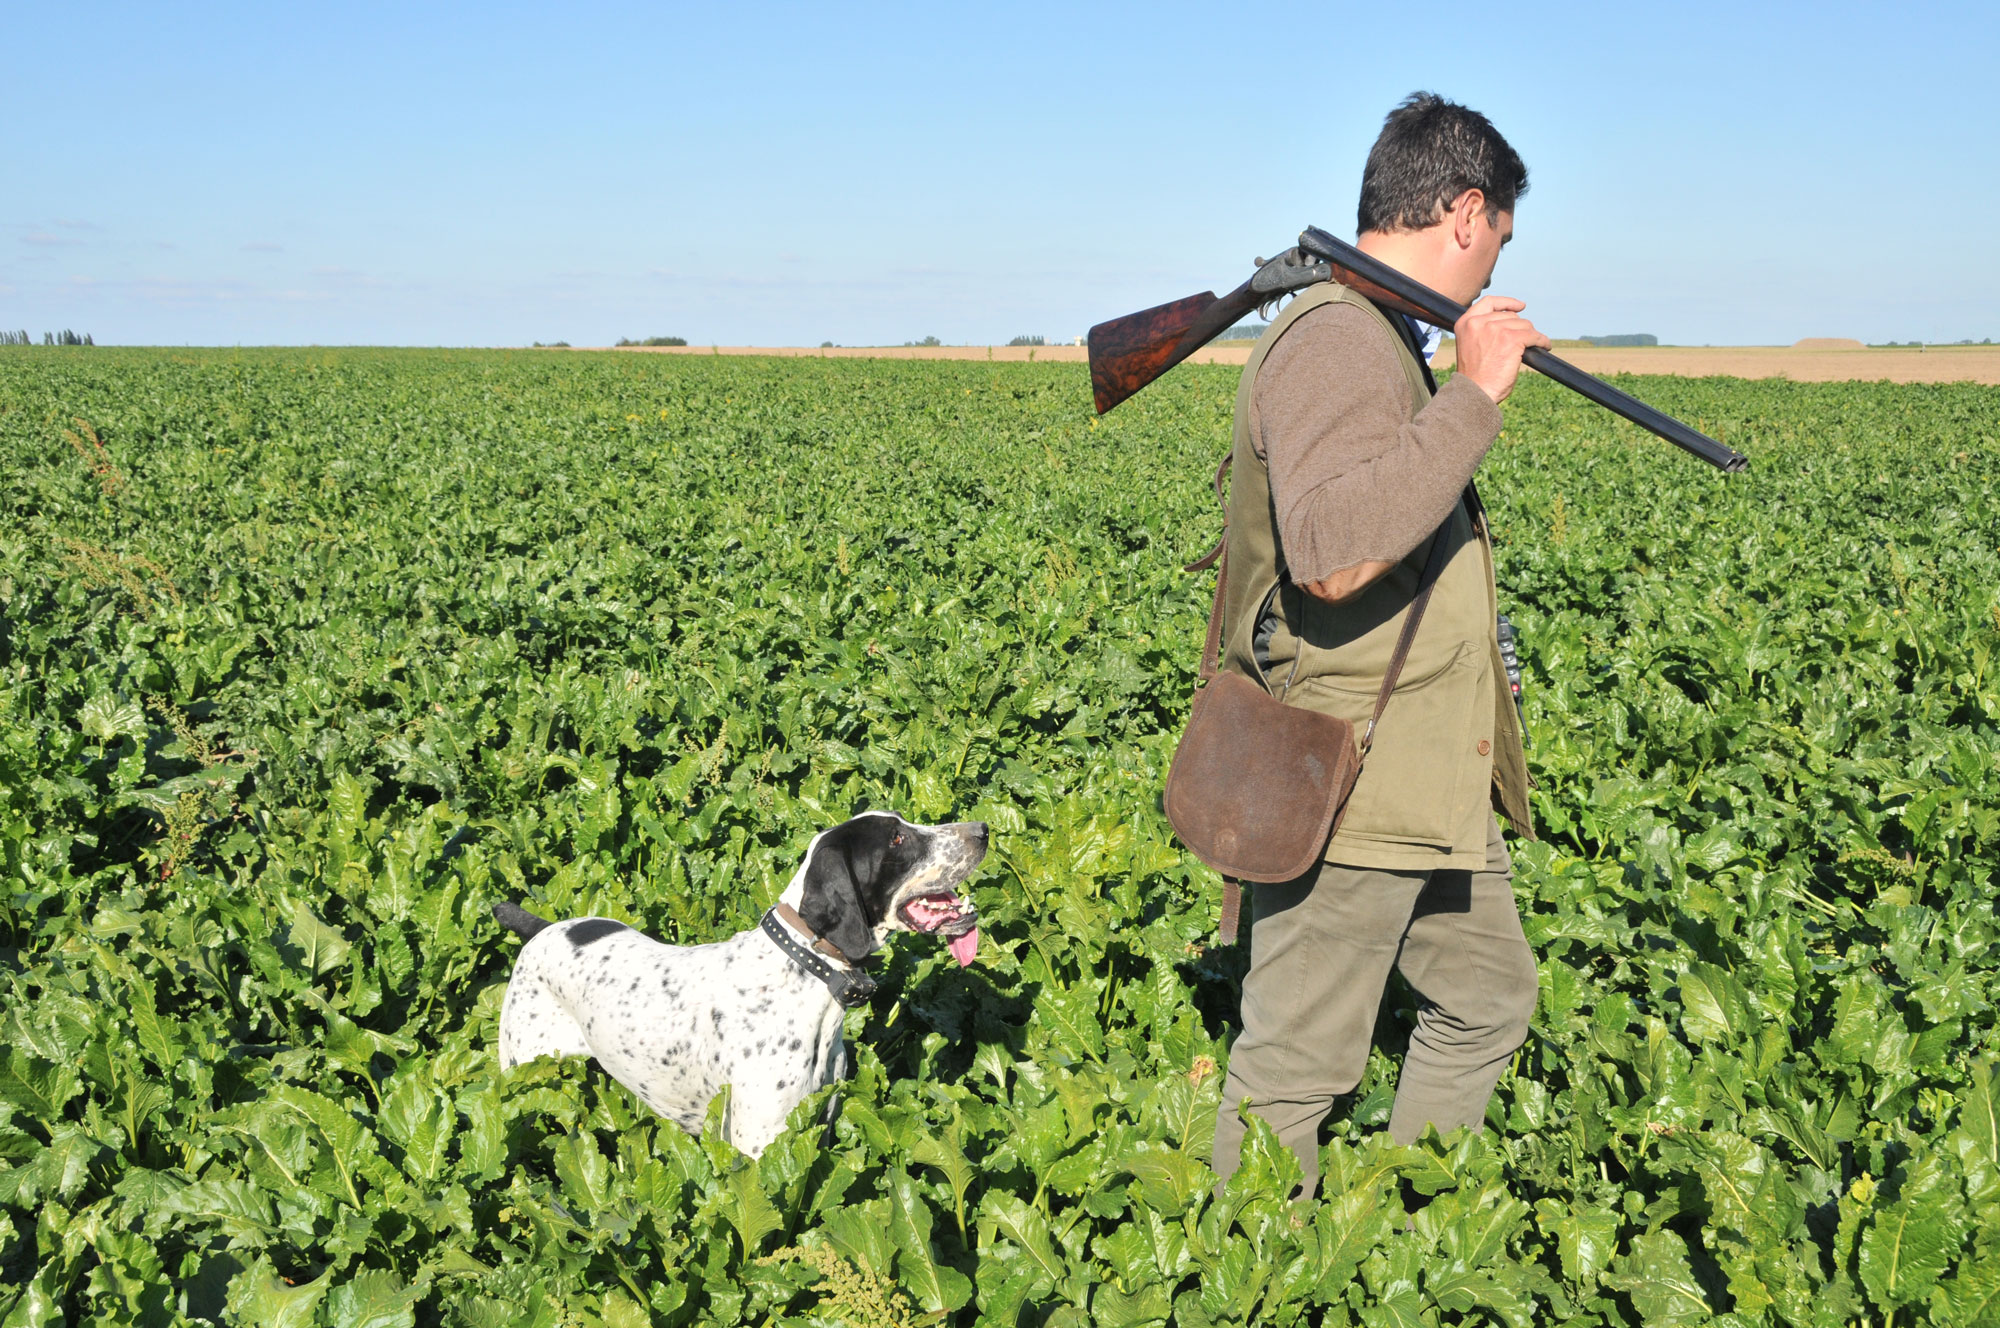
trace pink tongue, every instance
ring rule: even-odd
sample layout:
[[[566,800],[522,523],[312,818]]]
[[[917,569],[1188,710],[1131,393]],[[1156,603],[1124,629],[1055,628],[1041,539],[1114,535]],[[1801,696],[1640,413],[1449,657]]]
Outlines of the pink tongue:
[[[962,967],[971,965],[976,954],[979,936],[979,929],[975,927],[959,935],[948,939],[948,948],[955,959]]]

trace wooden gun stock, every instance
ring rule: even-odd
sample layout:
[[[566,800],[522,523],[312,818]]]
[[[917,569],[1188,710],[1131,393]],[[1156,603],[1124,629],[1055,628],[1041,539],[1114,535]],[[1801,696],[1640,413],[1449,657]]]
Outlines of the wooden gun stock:
[[[1250,280],[1220,299],[1208,291],[1093,326],[1088,334],[1088,353],[1097,413],[1104,414],[1265,303],[1329,277],[1328,264],[1313,260],[1297,248],[1269,261],[1258,259],[1259,269]]]
[[[1103,414],[1170,369],[1258,306],[1321,280],[1336,280],[1391,310],[1443,328],[1454,327],[1466,308],[1321,230],[1309,227],[1301,234],[1298,247],[1261,266],[1251,280],[1219,300],[1210,291],[1093,326],[1088,347],[1096,410]],[[1522,363],[1729,473],[1744,470],[1748,460],[1735,451],[1542,349],[1530,348]]]
[[[1096,413],[1104,414],[1161,375],[1256,308],[1260,300],[1250,297],[1249,281],[1220,301],[1212,292],[1204,292],[1093,326],[1087,337]]]

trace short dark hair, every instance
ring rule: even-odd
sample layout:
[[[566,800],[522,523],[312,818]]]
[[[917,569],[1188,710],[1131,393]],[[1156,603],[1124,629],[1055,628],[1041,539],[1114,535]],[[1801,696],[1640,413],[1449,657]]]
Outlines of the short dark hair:
[[[1366,162],[1358,212],[1359,232],[1420,230],[1439,222],[1454,200],[1470,188],[1483,192],[1489,220],[1514,209],[1517,199],[1528,191],[1528,171],[1522,160],[1484,115],[1429,92],[1416,92],[1390,112]]]

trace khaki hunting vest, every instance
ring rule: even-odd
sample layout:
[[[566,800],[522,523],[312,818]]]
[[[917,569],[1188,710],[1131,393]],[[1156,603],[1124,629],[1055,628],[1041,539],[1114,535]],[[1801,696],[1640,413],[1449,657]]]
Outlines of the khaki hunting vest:
[[[1461,500],[1454,512],[1441,574],[1342,821],[1324,854],[1326,861],[1385,870],[1480,869],[1485,865],[1489,807],[1507,817],[1517,834],[1533,838],[1522,740],[1497,645],[1495,584],[1489,532]],[[1345,605],[1330,605],[1291,585],[1279,541],[1267,467],[1251,442],[1250,416],[1255,380],[1271,347],[1308,311],[1330,303],[1345,302],[1369,313],[1395,343],[1409,378],[1413,415],[1431,398],[1423,368],[1387,315],[1363,296],[1330,281],[1307,289],[1282,311],[1263,335],[1245,366],[1236,403],[1228,523],[1229,560],[1222,666],[1252,678],[1286,703],[1342,717],[1364,729],[1418,582],[1430,540],[1424,537],[1406,559]],[[1262,640],[1257,629],[1269,606]]]

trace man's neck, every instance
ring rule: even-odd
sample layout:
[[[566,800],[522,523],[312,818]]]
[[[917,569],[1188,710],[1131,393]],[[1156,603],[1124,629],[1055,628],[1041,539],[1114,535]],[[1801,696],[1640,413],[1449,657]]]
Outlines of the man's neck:
[[[1432,289],[1444,290],[1446,282],[1440,259],[1439,226],[1419,231],[1366,231],[1357,235],[1356,248]]]

